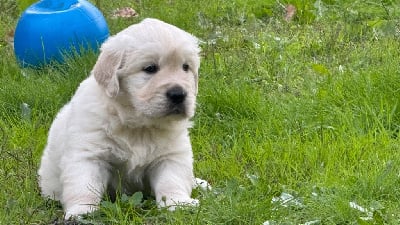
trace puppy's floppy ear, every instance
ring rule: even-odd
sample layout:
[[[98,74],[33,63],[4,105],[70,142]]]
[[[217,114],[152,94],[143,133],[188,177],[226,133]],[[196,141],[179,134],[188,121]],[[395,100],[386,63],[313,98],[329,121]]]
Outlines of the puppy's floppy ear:
[[[124,52],[115,42],[119,40],[112,39],[114,40],[109,39],[101,48],[101,52],[95,65],[92,71],[95,78],[99,85],[104,87],[106,94],[110,97],[114,97],[118,95],[119,89],[119,81],[117,75],[117,70],[121,67],[122,61],[123,63]]]
[[[195,80],[195,92],[196,96],[198,93],[199,77],[199,71],[200,59],[199,52],[200,50],[198,49],[196,53],[194,54],[196,54],[195,61],[194,61],[196,66],[195,67],[193,71],[194,72]]]

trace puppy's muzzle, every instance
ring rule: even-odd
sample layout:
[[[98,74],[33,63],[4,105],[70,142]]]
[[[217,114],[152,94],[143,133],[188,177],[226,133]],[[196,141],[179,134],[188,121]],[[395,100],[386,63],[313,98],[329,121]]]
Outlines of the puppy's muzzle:
[[[185,108],[185,104],[184,103],[187,96],[187,92],[180,86],[176,85],[178,86],[174,86],[166,91],[166,96],[169,102],[170,114],[184,114],[186,110]]]

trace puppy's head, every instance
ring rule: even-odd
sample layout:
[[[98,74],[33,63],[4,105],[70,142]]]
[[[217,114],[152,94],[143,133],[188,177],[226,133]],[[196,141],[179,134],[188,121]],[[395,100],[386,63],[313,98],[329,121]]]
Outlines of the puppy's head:
[[[177,118],[191,118],[194,114],[196,97],[197,93],[198,71],[200,63],[198,41],[194,36],[174,26],[155,19],[145,19],[141,23],[131,26],[108,39],[101,47],[101,52],[92,72],[96,80],[109,97],[126,107],[130,107],[136,112],[147,118],[162,118],[166,117]]]

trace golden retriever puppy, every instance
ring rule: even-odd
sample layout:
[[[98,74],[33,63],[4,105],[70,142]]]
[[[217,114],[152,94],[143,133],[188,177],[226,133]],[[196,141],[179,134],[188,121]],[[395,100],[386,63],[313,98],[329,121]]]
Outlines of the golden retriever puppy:
[[[63,107],[56,117],[49,131],[48,142],[43,154],[39,171],[39,183],[42,195],[56,200],[60,200],[65,211],[65,218],[91,212],[97,209],[104,193],[113,192],[118,188],[128,195],[137,191],[153,194],[160,207],[167,207],[172,210],[177,205],[197,205],[198,201],[190,197],[194,183],[192,151],[188,131],[191,124],[189,120],[194,114],[196,102],[198,71],[200,63],[198,41],[194,36],[174,26],[155,19],[145,19],[141,23],[131,26],[111,37],[102,45],[99,57],[89,77],[82,82],[70,102]]]

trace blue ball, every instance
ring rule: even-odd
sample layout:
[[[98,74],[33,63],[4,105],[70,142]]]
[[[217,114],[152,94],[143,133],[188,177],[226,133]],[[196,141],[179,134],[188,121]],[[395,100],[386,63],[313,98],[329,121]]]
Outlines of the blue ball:
[[[99,46],[109,37],[109,30],[106,22],[101,12],[94,6],[86,0],[42,0],[32,5],[24,11],[19,20],[15,31],[14,44],[14,48],[17,59],[21,66],[41,66],[53,61],[63,62],[65,56],[76,53],[80,54],[82,49],[87,50],[98,50]]]

